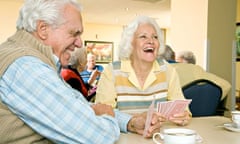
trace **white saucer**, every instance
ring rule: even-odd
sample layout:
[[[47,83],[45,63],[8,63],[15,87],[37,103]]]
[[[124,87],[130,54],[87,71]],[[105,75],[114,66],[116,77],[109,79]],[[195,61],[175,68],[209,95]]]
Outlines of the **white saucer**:
[[[226,123],[223,125],[225,129],[236,132],[240,132],[240,128],[235,128],[232,123]]]

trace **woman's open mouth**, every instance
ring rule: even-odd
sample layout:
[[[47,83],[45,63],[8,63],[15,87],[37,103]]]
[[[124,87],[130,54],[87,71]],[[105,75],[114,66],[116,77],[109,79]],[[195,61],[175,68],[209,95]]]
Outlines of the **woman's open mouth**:
[[[143,51],[149,53],[153,53],[154,52],[154,48],[148,47],[149,48],[144,48]]]

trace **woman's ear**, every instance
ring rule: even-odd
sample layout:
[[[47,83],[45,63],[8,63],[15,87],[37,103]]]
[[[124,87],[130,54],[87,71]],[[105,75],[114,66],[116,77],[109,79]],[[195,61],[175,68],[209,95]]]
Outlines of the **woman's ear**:
[[[37,22],[37,27],[36,32],[38,37],[42,40],[46,40],[48,36],[48,33],[49,25],[43,21],[42,22],[41,20]]]

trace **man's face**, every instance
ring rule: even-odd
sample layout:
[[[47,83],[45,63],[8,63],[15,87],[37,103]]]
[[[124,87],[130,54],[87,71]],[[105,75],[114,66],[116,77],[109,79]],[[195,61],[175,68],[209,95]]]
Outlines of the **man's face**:
[[[70,60],[71,53],[75,48],[79,48],[82,47],[82,42],[81,37],[80,37],[83,31],[82,20],[81,14],[79,12],[76,8],[71,5],[67,5],[64,10],[64,15],[65,21],[63,24],[56,28],[49,28],[48,35],[47,39],[43,41],[46,45],[50,45],[53,49],[53,53],[59,58],[62,65],[64,65],[68,64],[69,58]]]
[[[90,71],[91,70],[95,67],[96,61],[96,59],[94,55],[90,55],[92,56],[88,56],[87,59],[87,67]]]

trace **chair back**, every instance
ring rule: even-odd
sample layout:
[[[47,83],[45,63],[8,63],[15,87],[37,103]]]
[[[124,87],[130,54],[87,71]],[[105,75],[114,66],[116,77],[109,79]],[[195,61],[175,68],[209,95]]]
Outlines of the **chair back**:
[[[217,113],[217,109],[221,100],[222,91],[221,88],[212,82],[204,79],[199,79],[201,80],[196,80],[190,83],[183,87],[182,88],[184,95],[186,99],[192,99],[192,101],[190,105],[189,106],[190,111],[192,112],[192,116],[194,117],[205,116],[209,116],[216,115]]]

